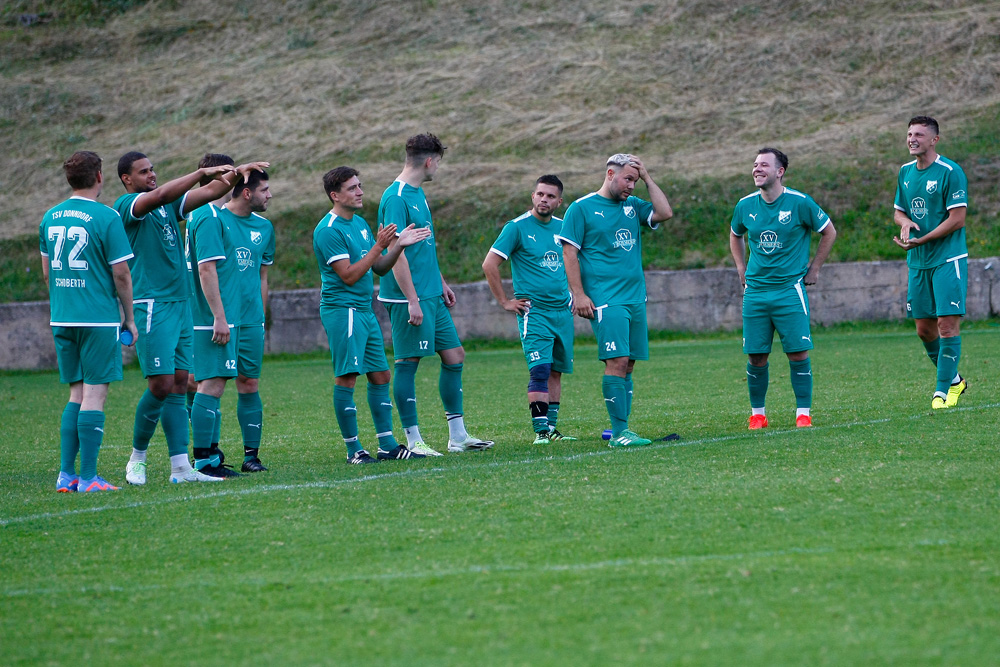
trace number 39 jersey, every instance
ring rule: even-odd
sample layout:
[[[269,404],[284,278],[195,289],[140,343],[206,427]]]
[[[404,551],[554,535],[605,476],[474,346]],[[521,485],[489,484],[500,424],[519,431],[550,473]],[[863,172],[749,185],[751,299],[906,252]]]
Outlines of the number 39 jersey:
[[[90,327],[119,326],[120,319],[111,265],[132,259],[133,255],[119,215],[115,210],[93,200],[75,196],[49,210],[44,216],[39,227],[40,254],[49,260],[49,285],[51,320],[51,326],[85,326]]]

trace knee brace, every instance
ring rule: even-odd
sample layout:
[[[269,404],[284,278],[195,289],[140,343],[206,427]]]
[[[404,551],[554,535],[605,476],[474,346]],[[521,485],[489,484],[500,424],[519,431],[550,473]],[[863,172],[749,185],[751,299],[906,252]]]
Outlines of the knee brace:
[[[543,364],[539,364],[529,369],[529,375],[528,392],[537,393],[548,393],[548,380],[551,373],[551,364],[547,363]]]

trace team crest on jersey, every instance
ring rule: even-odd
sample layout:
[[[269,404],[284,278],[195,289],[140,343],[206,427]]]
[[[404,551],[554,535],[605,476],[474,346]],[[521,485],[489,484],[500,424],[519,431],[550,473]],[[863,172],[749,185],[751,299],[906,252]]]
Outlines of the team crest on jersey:
[[[916,220],[922,220],[927,214],[927,209],[925,200],[923,198],[917,197],[911,201],[910,206],[911,219]]]
[[[250,238],[252,242],[256,245],[260,245],[262,241],[262,236],[260,232],[251,230],[250,233]]]
[[[782,248],[782,244],[778,239],[777,233],[770,230],[768,230],[761,233],[759,242],[758,243],[758,247],[764,254],[771,254],[776,250]]]
[[[616,248],[621,248],[627,251],[631,251],[636,242],[636,241],[632,236],[630,230],[626,229],[620,229],[615,234],[616,239],[613,245]]]
[[[926,186],[926,190],[928,194],[932,194],[937,191],[938,181],[927,181]]]
[[[240,247],[236,249],[236,255],[238,267],[241,273],[248,268],[252,268],[254,264],[253,257],[251,251],[247,248]]]
[[[790,210],[786,211],[779,211],[779,216],[778,220],[780,224],[788,224],[791,220],[791,211]]]
[[[557,272],[562,267],[562,263],[560,260],[559,254],[550,250],[545,253],[540,264],[543,268],[547,268],[553,272]]]
[[[954,193],[953,192],[952,199],[954,200],[958,200],[963,198],[967,195],[966,194],[965,190],[959,190]]]
[[[364,240],[367,241],[369,237],[367,229],[361,228],[360,232]]]
[[[162,228],[163,234],[163,239],[165,243],[172,247],[176,247],[176,236],[170,223],[164,223]]]
[[[629,218],[635,218],[636,215],[634,207],[627,205],[623,207],[624,214]]]

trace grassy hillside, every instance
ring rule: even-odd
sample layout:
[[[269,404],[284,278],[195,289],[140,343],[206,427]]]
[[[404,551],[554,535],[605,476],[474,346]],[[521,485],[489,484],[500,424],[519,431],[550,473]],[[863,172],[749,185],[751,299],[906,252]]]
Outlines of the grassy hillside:
[[[505,0],[472,4],[451,1],[323,3],[313,1],[212,3],[200,0],[89,2],[20,0],[0,8],[0,151],[5,157],[0,179],[0,271],[13,299],[42,297],[31,235],[44,211],[68,192],[58,166],[69,153],[83,147],[103,154],[109,179],[103,200],[109,203],[122,192],[114,173],[115,160],[133,147],[150,154],[163,180],[187,172],[206,149],[272,161],[272,218],[279,228],[279,256],[273,279],[279,287],[317,284],[307,234],[326,209],[319,178],[329,168],[346,162],[362,169],[370,205],[399,171],[406,136],[427,129],[440,135],[450,149],[438,178],[428,189],[450,280],[478,279],[478,265],[502,222],[526,208],[529,185],[540,172],[557,172],[568,185],[567,200],[599,187],[604,157],[621,149],[639,153],[672,199],[677,216],[670,226],[645,241],[646,263],[658,269],[717,265],[726,261],[725,228],[733,203],[752,186],[746,173],[759,144],[779,144],[792,158],[788,182],[815,195],[842,230],[832,260],[900,257],[891,243],[890,210],[895,170],[907,158],[902,143],[906,118],[916,113],[932,113],[943,123],[942,153],[960,161],[969,173],[973,205],[969,231],[973,255],[1000,253],[997,138],[1000,115],[1000,2],[835,2],[733,3],[717,1],[608,4],[589,0],[571,5]],[[44,20],[25,27],[17,19],[26,12]]]

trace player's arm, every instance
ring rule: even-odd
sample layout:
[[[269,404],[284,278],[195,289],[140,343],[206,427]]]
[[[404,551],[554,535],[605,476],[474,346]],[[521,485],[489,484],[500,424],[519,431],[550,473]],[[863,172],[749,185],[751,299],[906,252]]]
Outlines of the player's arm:
[[[730,249],[741,285],[745,292],[746,286],[746,281],[745,277],[746,269],[746,244],[743,236],[740,236],[731,231],[730,236]]]
[[[578,255],[579,250],[574,244],[562,241],[564,267],[573,300],[573,310],[575,314],[588,319],[594,319],[594,305],[591,299],[586,294],[583,289]]]
[[[378,257],[372,267],[373,271],[380,276],[387,274],[399,258],[404,248],[415,244],[428,238],[431,234],[431,229],[427,227],[417,228],[414,224],[410,224],[397,235],[396,234],[386,253]],[[395,229],[395,225],[390,226]]]
[[[49,278],[50,268],[49,257],[46,255],[42,255],[42,270],[43,278],[45,282],[47,290],[49,287]]]
[[[805,285],[813,285],[817,283],[819,271],[829,255],[837,235],[832,219],[828,221],[824,228],[819,232],[821,236],[816,253],[810,265],[803,281]]]
[[[268,269],[269,265],[262,265],[260,271],[261,294],[263,311],[266,313],[268,305],[269,294],[268,275]]]
[[[112,265],[113,278],[116,290],[122,309],[124,316],[123,325],[132,335],[133,346],[138,336],[137,328],[134,321],[133,298],[133,287],[131,273],[127,261],[121,261]]]
[[[442,293],[444,301],[446,307],[451,308],[456,304],[456,296],[454,292],[450,287],[441,273]]]
[[[415,326],[419,326],[423,320],[423,315],[415,289],[405,252],[404,250],[400,255],[392,268],[393,275],[401,291],[407,300],[409,316],[408,323]]]
[[[235,169],[231,166],[227,166],[229,171],[224,176],[215,178],[212,182],[191,191],[184,202],[186,210],[182,211],[182,216],[206,204],[219,199],[235,186],[236,180],[231,172]],[[269,162],[252,162],[235,167],[236,174],[243,177],[244,181],[248,181],[250,171],[263,171],[269,166]]]
[[[527,309],[528,301],[525,299],[508,299],[503,289],[499,268],[505,259],[491,249],[487,254],[482,265],[484,274],[491,292],[498,303],[501,307],[510,312],[524,313]]]
[[[200,168],[186,175],[170,181],[149,192],[143,193],[133,201],[131,212],[135,218],[141,218],[153,210],[177,200],[198,184],[203,177],[208,177],[222,182],[230,187],[229,183],[234,170],[232,164],[214,167]],[[192,210],[198,208],[189,200],[186,206]],[[206,203],[214,199],[207,199],[202,203]],[[222,194],[227,190],[223,189]]]
[[[650,222],[655,223],[661,222],[672,218],[673,214],[672,209],[665,194],[659,186],[655,183],[638,157],[633,155],[632,158],[632,165],[638,169],[640,178],[644,181],[650,198],[650,202],[653,206],[653,212],[650,218]]]
[[[909,250],[916,247],[944,237],[965,226],[966,220],[967,206],[960,206],[950,210],[947,218],[935,228],[921,237],[903,240],[901,232],[901,237],[894,237],[894,242],[905,250]],[[897,216],[902,213],[897,210],[896,212]]]
[[[348,258],[335,260],[330,265],[340,278],[347,285],[353,285],[365,275],[375,264],[380,257],[382,252],[389,247],[395,237],[396,225],[390,225],[380,229],[376,237],[375,244],[362,258],[352,264]]]
[[[198,264],[198,271],[203,293],[214,318],[212,342],[222,345],[228,343],[230,336],[229,328],[221,298],[216,264],[218,260],[206,260]]]

